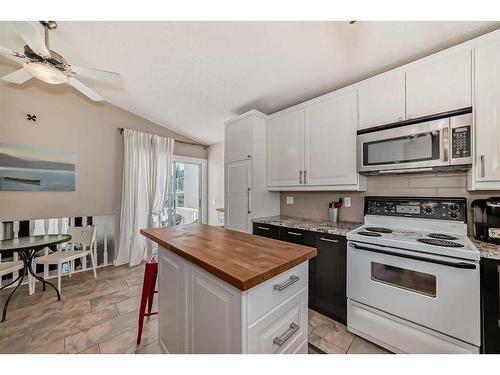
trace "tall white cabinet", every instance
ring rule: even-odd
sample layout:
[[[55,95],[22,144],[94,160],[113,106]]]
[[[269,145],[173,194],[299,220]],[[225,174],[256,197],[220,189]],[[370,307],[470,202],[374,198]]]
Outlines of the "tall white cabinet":
[[[279,214],[279,193],[268,191],[266,187],[266,126],[267,116],[257,111],[253,110],[225,123],[225,228],[252,233],[252,218],[275,215]]]

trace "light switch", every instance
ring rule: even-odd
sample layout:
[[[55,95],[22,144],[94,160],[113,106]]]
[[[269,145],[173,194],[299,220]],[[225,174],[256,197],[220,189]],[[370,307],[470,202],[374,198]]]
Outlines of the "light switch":
[[[351,207],[351,198],[349,197],[344,197],[344,206],[347,207]]]
[[[287,196],[286,199],[286,203],[289,205],[293,205],[294,203],[294,197],[292,196]]]

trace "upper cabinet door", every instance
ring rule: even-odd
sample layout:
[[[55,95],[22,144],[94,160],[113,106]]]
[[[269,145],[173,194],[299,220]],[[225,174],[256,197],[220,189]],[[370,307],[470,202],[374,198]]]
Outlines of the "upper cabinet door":
[[[243,161],[226,166],[226,195],[225,218],[225,227],[231,229],[246,232],[251,232],[250,222],[252,206],[251,196],[252,178],[252,161]]]
[[[500,61],[500,40],[475,48],[475,98],[474,102],[475,118],[475,180],[481,182],[500,182],[500,176]]]
[[[285,114],[268,121],[267,128],[267,133],[268,161],[267,159],[268,186],[300,186],[303,181],[304,161],[304,110],[300,110]]]
[[[252,158],[252,117],[247,117],[226,126],[226,136],[225,140],[226,146],[226,162],[230,163],[238,161],[245,160]]]
[[[356,91],[352,90],[329,98],[325,101],[311,106],[305,109],[305,163],[306,185],[349,185],[357,183],[356,159]]]
[[[361,83],[358,88],[358,95],[359,127],[360,129],[397,122],[405,119],[405,75],[403,71],[396,71],[383,74]]]
[[[468,107],[472,105],[472,90],[471,78],[472,74],[471,65],[471,50],[465,49],[424,59],[408,69],[406,73],[406,107],[407,119],[430,115],[434,114]]]

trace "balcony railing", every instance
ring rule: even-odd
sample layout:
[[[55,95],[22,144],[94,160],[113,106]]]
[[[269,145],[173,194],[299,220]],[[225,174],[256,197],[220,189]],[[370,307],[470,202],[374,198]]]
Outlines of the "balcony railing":
[[[176,210],[176,214],[182,215],[182,219],[181,224],[189,224],[197,220],[198,216],[199,210],[195,208],[177,207]]]

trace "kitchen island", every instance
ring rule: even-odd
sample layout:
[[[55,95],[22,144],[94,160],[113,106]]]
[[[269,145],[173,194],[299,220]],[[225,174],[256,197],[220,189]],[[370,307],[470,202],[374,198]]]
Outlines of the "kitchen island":
[[[164,228],[143,229],[141,233],[159,245],[158,305],[159,309],[159,344],[166,353],[307,353],[308,315],[308,260],[316,256],[316,249],[309,247],[252,235],[223,228],[199,224],[191,224]]]

